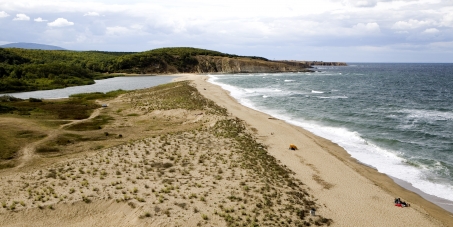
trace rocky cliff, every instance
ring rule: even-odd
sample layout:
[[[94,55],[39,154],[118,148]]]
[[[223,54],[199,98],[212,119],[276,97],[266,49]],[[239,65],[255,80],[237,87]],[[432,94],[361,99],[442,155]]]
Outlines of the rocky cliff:
[[[312,66],[346,66],[348,65],[344,62],[332,62],[314,61],[299,61],[291,60],[287,60],[285,61],[280,61],[288,64],[295,63],[305,64],[309,66],[309,67]]]
[[[312,66],[318,66],[316,65],[323,66],[346,66],[348,65],[344,62],[329,62],[317,61],[314,61],[310,62],[306,62],[308,63]]]
[[[310,66],[308,64],[300,62],[290,62],[268,61],[263,60],[259,59],[255,59],[239,57],[235,58],[215,56],[196,56],[198,63],[194,69],[194,72],[199,73],[208,73],[212,72],[227,73],[257,73],[280,72],[305,72],[309,71]]]
[[[299,61],[271,61],[263,58],[251,57],[229,56],[198,55],[194,56],[184,55],[166,55],[163,57],[148,57],[132,58],[122,62],[125,66],[120,68],[119,72],[146,74],[163,74],[186,73],[267,73],[290,72],[310,72],[312,67],[316,65],[337,66],[342,66],[347,64],[340,62]]]

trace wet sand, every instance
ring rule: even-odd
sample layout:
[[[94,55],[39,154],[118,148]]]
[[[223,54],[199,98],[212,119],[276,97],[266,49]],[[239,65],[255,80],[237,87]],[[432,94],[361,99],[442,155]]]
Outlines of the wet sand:
[[[187,75],[175,80],[193,80],[200,93],[227,109],[233,115],[245,121],[251,127],[257,129],[257,138],[269,147],[269,152],[292,170],[297,173],[297,177],[310,187],[316,199],[327,206],[318,212],[335,220],[335,226],[383,226],[387,225],[410,226],[435,226],[440,225],[453,226],[453,215],[447,211],[395,183],[390,177],[360,163],[351,157],[344,149],[328,140],[315,135],[299,127],[294,126],[265,114],[241,105],[219,86],[207,82],[209,76],[203,75]],[[411,204],[411,208],[398,208],[394,206],[393,201],[397,197]],[[299,150],[295,151],[287,150],[290,143],[298,146]],[[396,224],[394,220],[399,220]]]
[[[352,159],[344,149],[328,140],[317,136],[303,129],[241,105],[220,87],[207,82],[207,75],[184,74],[174,80],[189,80],[199,93],[227,110],[228,115],[216,112],[212,115],[212,106],[205,110],[169,109],[159,101],[152,89],[133,92],[109,101],[109,107],[100,110],[102,114],[112,114],[118,121],[106,128],[111,132],[117,129],[122,133],[128,128],[128,132],[137,134],[155,131],[155,135],[136,140],[128,140],[126,132],[123,144],[96,151],[87,152],[74,158],[62,157],[61,161],[46,167],[29,171],[5,171],[0,175],[1,185],[0,226],[210,226],[249,225],[255,221],[269,226],[282,225],[296,226],[310,222],[312,227],[316,221],[333,226],[453,226],[452,214],[400,186],[387,176]],[[256,141],[264,145],[275,160],[271,166],[259,166],[260,171],[251,171],[254,167],[241,156],[236,139],[216,137],[216,123],[238,117]],[[258,172],[277,168],[277,163],[287,169],[296,180],[280,179],[284,182],[300,182],[289,186]],[[294,189],[304,193],[304,203],[292,203]],[[397,208],[393,203],[395,196],[411,204],[409,208]],[[316,216],[309,216],[307,210],[311,206],[317,207]],[[301,218],[295,212],[304,208],[305,216]],[[299,149],[294,151],[288,149],[289,144],[295,144]],[[270,199],[269,207],[262,207],[262,201]],[[272,193],[273,197],[265,197],[267,187]],[[160,95],[165,99],[169,95]]]

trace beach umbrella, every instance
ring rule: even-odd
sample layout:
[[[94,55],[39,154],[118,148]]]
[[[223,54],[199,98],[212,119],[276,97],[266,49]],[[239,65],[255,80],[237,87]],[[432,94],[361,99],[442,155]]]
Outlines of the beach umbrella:
[[[294,150],[298,150],[297,146],[293,144],[290,144],[289,147],[289,149]]]

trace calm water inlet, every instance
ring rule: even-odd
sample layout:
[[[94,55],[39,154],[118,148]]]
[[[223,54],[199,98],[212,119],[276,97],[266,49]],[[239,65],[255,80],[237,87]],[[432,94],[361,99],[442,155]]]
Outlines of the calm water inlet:
[[[11,93],[7,94],[15,97],[24,99],[33,98],[51,99],[66,98],[73,94],[84,93],[101,92],[105,93],[106,92],[122,89],[123,90],[131,90],[142,89],[151,87],[171,82],[171,80],[178,76],[128,76],[126,77],[118,77],[101,80],[95,80],[95,84],[82,86],[69,87],[61,89],[47,90],[26,92],[16,93]]]

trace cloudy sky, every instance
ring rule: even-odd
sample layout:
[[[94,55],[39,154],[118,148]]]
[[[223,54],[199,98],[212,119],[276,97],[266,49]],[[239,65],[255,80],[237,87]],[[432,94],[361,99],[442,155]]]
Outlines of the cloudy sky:
[[[163,47],[186,46],[210,49],[233,54],[262,56],[271,59],[312,60],[329,61],[364,62],[453,62],[453,0],[311,0],[230,0],[226,1],[204,0],[130,0],[126,1],[114,0],[38,0],[0,0],[0,44],[15,42],[30,42],[53,45],[73,50],[134,51],[143,51]]]

